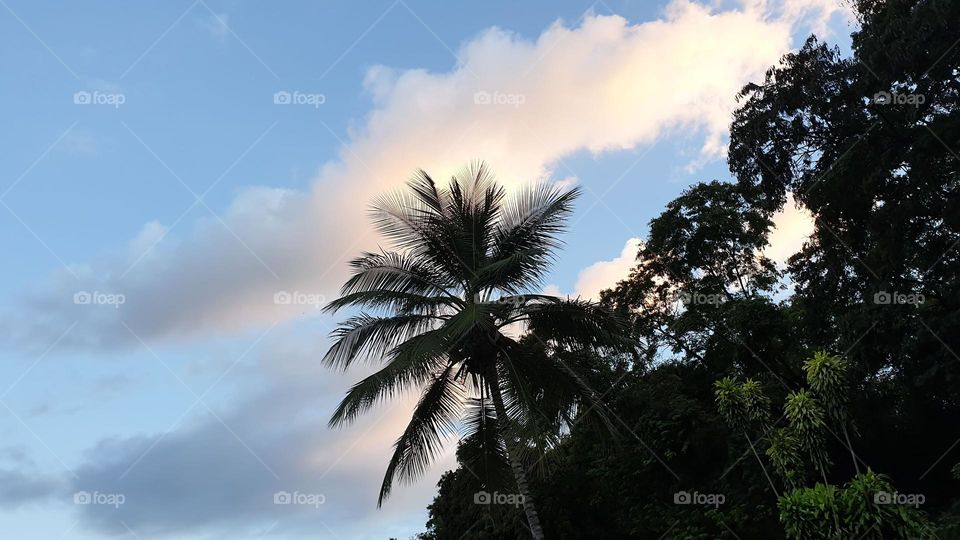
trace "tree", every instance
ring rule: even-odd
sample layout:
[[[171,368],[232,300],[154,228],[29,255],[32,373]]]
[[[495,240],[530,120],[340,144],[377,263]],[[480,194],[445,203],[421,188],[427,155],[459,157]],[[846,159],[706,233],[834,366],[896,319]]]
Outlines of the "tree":
[[[846,384],[847,364],[838,356],[818,352],[804,364],[809,388],[791,392],[785,400],[783,417],[788,421],[784,428],[771,429],[768,409],[770,402],[757,382],[749,379],[742,384],[728,376],[714,384],[718,410],[732,428],[745,432],[752,428],[761,432],[758,442],[769,437],[769,445],[766,452],[789,491],[779,496],[780,518],[789,539],[820,538],[904,538],[929,539],[936,538],[923,513],[900,502],[891,483],[884,477],[868,469],[865,473],[859,473],[842,488],[827,481],[827,472],[831,464],[827,451],[824,433],[839,426],[846,435],[847,412],[846,408],[848,389]],[[808,479],[818,473],[824,481],[808,487]],[[846,440],[855,469],[859,471],[848,435]],[[763,465],[755,451],[754,456]]]
[[[578,422],[544,460],[551,464],[544,475],[534,475],[530,480],[548,539],[617,538],[712,539],[779,538],[776,502],[756,461],[741,455],[743,449],[726,435],[726,428],[712,400],[713,376],[694,363],[667,362],[652,366],[586,351],[580,360],[589,374],[588,384],[604,390],[603,399],[622,428],[621,436],[611,440],[600,423]],[[461,452],[458,456],[461,466],[440,481],[437,495],[430,507],[425,539],[517,538],[509,506],[479,515],[462,501],[461,494],[475,491],[477,482]],[[719,506],[677,503],[678,492],[725,493],[726,501]],[[564,361],[575,361],[564,351]]]
[[[325,364],[344,370],[362,356],[383,361],[383,368],[353,386],[331,417],[331,427],[348,423],[380,401],[407,390],[422,390],[409,424],[397,440],[382,483],[378,505],[388,496],[396,480],[409,481],[421,475],[449,437],[463,424],[465,452],[510,465],[532,536],[543,539],[543,531],[528,483],[525,456],[553,445],[558,424],[571,421],[578,405],[603,419],[605,410],[574,365],[549,361],[522,348],[508,330],[523,324],[548,347],[564,349],[587,347],[625,347],[625,325],[607,309],[592,302],[525,293],[540,287],[578,193],[542,184],[527,187],[510,199],[481,162],[461,170],[443,190],[423,171],[418,172],[404,191],[378,198],[372,210],[375,224],[394,250],[365,254],[352,261],[353,274],[326,309],[333,312],[350,306],[370,310],[348,318],[334,332],[335,341],[324,358]]]
[[[605,389],[604,400],[631,436],[614,446],[598,440],[592,426],[574,426],[551,451],[552,474],[532,482],[549,533],[556,538],[608,537],[697,538],[889,538],[960,537],[960,470],[957,437],[960,325],[960,3],[955,0],[853,0],[860,19],[849,58],[813,38],[768,71],[764,80],[745,85],[732,123],[728,160],[734,183],[706,182],[688,189],[653,220],[632,275],[603,298],[631,323],[638,347],[626,373],[614,372],[621,360],[600,355],[595,360],[617,376],[592,386]],[[814,232],[783,272],[761,258],[772,216],[788,201],[788,194],[814,217]],[[462,466],[443,488],[430,513],[458,537],[457,510],[448,500],[470,476]],[[720,508],[670,505],[671,492],[696,488],[728,496]],[[875,496],[892,494],[895,485],[899,499],[924,496],[923,506],[876,503]],[[714,381],[725,379],[726,409],[716,407]],[[790,286],[780,295],[777,281]]]
[[[956,418],[960,411],[960,364],[955,356],[960,347],[960,282],[960,45],[960,2],[949,0],[857,0],[861,28],[853,34],[853,54],[850,58],[814,39],[767,71],[764,81],[746,86],[741,94],[742,106],[734,115],[728,156],[730,168],[740,187],[755,206],[772,211],[783,205],[788,192],[813,215],[815,228],[807,244],[789,263],[797,328],[809,350],[844,351],[854,388],[849,410],[861,432],[860,457],[878,470],[885,471],[907,490],[926,493],[930,505],[943,508],[956,493],[956,485],[949,475],[949,464],[956,461]]]

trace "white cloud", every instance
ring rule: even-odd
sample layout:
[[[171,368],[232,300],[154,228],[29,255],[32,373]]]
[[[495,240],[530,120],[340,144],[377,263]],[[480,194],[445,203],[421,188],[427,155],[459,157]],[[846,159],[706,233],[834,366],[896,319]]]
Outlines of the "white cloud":
[[[375,105],[360,129],[351,133],[338,159],[323,165],[309,192],[259,187],[244,191],[219,218],[180,225],[132,267],[128,256],[89,265],[79,281],[63,274],[31,297],[25,309],[5,317],[21,339],[50,343],[75,319],[81,323],[68,339],[73,345],[114,346],[136,342],[119,323],[120,319],[145,340],[224,331],[302,316],[303,306],[274,305],[273,294],[284,289],[331,296],[345,276],[344,260],[375,244],[365,214],[365,202],[381,192],[398,187],[413,170],[423,167],[441,179],[472,158],[484,158],[509,186],[551,175],[554,162],[580,150],[598,153],[633,148],[680,130],[704,135],[703,155],[721,156],[735,94],[746,81],[755,80],[790,47],[800,5],[828,13],[834,8],[807,0],[777,11],[753,2],[747,8],[715,10],[687,0],[673,1],[662,19],[633,25],[621,17],[588,14],[578,28],[555,23],[533,41],[493,28],[465,43],[459,50],[460,64],[449,72],[371,68],[365,83]],[[76,290],[116,291],[125,294],[126,302],[117,309],[91,309],[71,303]]]
[[[774,227],[769,236],[770,245],[764,251],[765,255],[776,262],[785,263],[788,258],[798,252],[814,230],[814,224],[812,216],[806,209],[798,207],[791,193],[788,198],[782,210],[773,216]]]
[[[782,209],[773,216],[774,226],[769,235],[769,244],[763,252],[766,256],[779,263],[785,263],[790,256],[798,252],[812,233],[814,228],[812,216],[806,209],[798,207],[791,194]],[[636,256],[642,243],[640,238],[630,238],[626,242],[619,256],[609,260],[603,260],[593,263],[579,272],[573,292],[569,296],[598,300],[600,291],[613,287],[620,281],[627,278],[631,269],[636,265]],[[559,296],[568,296],[557,285],[551,284],[544,288],[544,294]]]
[[[636,258],[642,241],[638,238],[630,238],[626,242],[619,255],[611,260],[604,260],[593,263],[579,272],[573,292],[569,296],[595,300],[599,300],[599,294],[602,290],[614,287],[618,282],[627,278],[631,269],[636,265]],[[550,285],[545,288],[544,293],[557,296],[565,296],[556,285]]]

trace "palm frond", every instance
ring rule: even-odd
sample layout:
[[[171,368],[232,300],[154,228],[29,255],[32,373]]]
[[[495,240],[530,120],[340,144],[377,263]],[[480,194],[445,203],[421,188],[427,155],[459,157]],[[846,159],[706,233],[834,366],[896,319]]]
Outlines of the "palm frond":
[[[428,262],[407,253],[389,252],[367,253],[351,261],[350,266],[354,269],[352,275],[340,290],[342,295],[366,292],[386,291],[443,297],[453,301],[460,300],[449,288],[456,286],[456,281],[444,274],[441,269],[433,267]],[[324,309],[334,312],[348,304],[336,300]]]
[[[582,362],[581,358],[594,358],[593,354],[585,356],[561,350],[547,351],[547,347],[531,346],[531,342],[543,345],[537,337],[527,338],[525,345],[515,344],[509,356],[503,358],[500,364],[499,379],[505,399],[514,403],[513,407],[507,406],[508,414],[516,425],[517,435],[523,439],[534,442],[543,450],[551,447],[559,441],[559,433],[584,419],[584,415],[599,421],[612,435],[618,432],[610,416],[608,407],[601,401],[601,395],[587,383],[590,367]]]
[[[438,189],[434,180],[424,170],[418,170],[413,178],[408,182],[408,186],[416,195],[422,205],[434,211],[439,215],[443,215],[447,203],[445,198]]]
[[[561,244],[558,235],[563,232],[565,222],[573,210],[573,201],[581,194],[577,188],[566,192],[556,186],[542,183],[525,188],[501,209],[496,229],[491,259],[497,261],[513,258],[515,262],[509,266],[512,271],[503,276],[502,283],[513,283],[513,290],[539,287],[547,266],[552,259],[552,254]]]
[[[458,231],[449,213],[452,206],[450,192],[437,190],[431,179],[416,177],[407,184],[409,189],[386,194],[378,198],[372,206],[371,214],[376,228],[396,249],[407,253],[420,263],[429,265],[441,271],[448,277],[458,280],[461,284],[467,268],[454,242]]]
[[[532,277],[540,274],[550,255],[550,251],[545,248],[539,247],[522,250],[489,258],[489,262],[475,271],[474,279],[478,288],[494,289],[503,291],[510,294],[517,294],[530,289],[540,277]]]
[[[446,343],[442,338],[439,331],[431,331],[409,339],[393,349],[390,354],[391,358],[386,366],[352,386],[329,420],[329,427],[339,427],[355,420],[358,415],[371,408],[382,399],[395,396],[405,390],[424,384],[446,365],[450,364],[446,356]]]
[[[522,242],[529,240],[530,232],[542,236],[555,236],[565,230],[565,221],[573,211],[573,202],[582,193],[578,187],[564,192],[562,187],[544,182],[540,182],[521,189],[503,209],[498,227],[501,238],[505,241],[515,239]]]
[[[404,315],[413,314],[437,316],[445,310],[454,308],[460,303],[459,299],[443,296],[428,296],[413,293],[392,291],[384,289],[369,291],[361,291],[343,295],[327,304],[323,309],[333,312],[351,306],[371,309]]]
[[[391,317],[375,317],[365,313],[349,318],[330,334],[336,339],[321,361],[326,365],[345,370],[360,355],[365,354],[375,358],[380,358],[393,348],[406,340],[422,334],[437,324],[436,318],[428,315],[416,314],[399,315]]]
[[[526,321],[530,332],[545,340],[564,346],[576,348],[589,347],[604,347],[619,350],[628,350],[633,344],[625,338],[628,334],[628,325],[620,316],[607,307],[597,303],[581,299],[569,300],[554,299],[524,305],[516,319]]]
[[[478,397],[467,399],[461,423],[461,441],[457,453],[458,461],[477,478],[483,488],[491,490],[507,486],[512,478],[507,451],[499,430],[493,404],[489,398]]]
[[[494,177],[483,162],[474,162],[459,172],[451,181],[449,190],[451,202],[447,218],[454,224],[453,230],[456,234],[451,235],[451,245],[459,257],[474,274],[477,268],[485,266],[493,239],[494,225],[498,220],[505,194],[505,190],[494,182]]]
[[[395,449],[387,468],[378,499],[378,508],[389,494],[396,480],[410,481],[422,475],[428,466],[441,450],[443,439],[455,433],[455,428],[463,403],[463,386],[451,376],[453,365],[451,364],[435,377],[430,385],[426,388],[413,412],[411,421],[394,445]]]
[[[413,248],[428,240],[431,232],[429,226],[431,215],[435,215],[441,209],[434,206],[435,202],[431,197],[423,196],[430,193],[432,180],[422,172],[407,183],[407,187],[413,189],[398,190],[386,193],[376,198],[371,206],[370,214],[376,229],[398,249]]]

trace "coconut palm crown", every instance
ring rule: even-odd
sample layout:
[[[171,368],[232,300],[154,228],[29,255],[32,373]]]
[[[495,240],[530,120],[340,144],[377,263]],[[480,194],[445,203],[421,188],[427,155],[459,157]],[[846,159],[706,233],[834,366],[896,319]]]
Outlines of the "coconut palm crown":
[[[474,163],[457,173],[444,190],[425,172],[419,171],[404,190],[376,199],[372,212],[374,223],[393,249],[364,254],[351,262],[352,275],[342,288],[340,297],[325,308],[333,312],[348,307],[359,307],[362,312],[343,321],[333,333],[335,341],[323,359],[326,365],[345,370],[358,358],[383,363],[379,371],[353,385],[332,416],[330,426],[347,424],[381,401],[415,389],[421,393],[408,426],[398,438],[381,487],[378,507],[390,492],[395,480],[409,482],[423,474],[448,437],[459,434],[509,461],[521,493],[528,499],[525,473],[519,456],[527,446],[523,428],[546,416],[569,421],[577,409],[604,410],[577,370],[563,362],[529,355],[509,329],[521,327],[552,348],[607,347],[623,343],[624,325],[606,309],[592,302],[525,292],[542,289],[544,275],[553,257],[578,192],[540,183],[526,188],[509,198],[483,163]],[[545,391],[562,387],[573,397],[560,406],[542,406]],[[543,537],[532,501],[524,505],[534,537]]]

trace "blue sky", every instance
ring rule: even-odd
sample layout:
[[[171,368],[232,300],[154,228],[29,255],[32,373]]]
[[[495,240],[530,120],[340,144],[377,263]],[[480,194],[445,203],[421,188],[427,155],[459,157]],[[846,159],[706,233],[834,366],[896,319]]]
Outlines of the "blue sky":
[[[406,1],[257,3],[244,1],[44,3],[2,0],[0,4],[1,84],[0,245],[13,256],[0,270],[0,357],[0,530],[21,539],[176,538],[405,538],[422,529],[438,474],[454,463],[448,455],[422,481],[398,491],[379,512],[373,507],[390,444],[401,428],[407,402],[378,408],[350,430],[328,431],[325,418],[350,383],[364,374],[363,368],[344,374],[325,372],[318,362],[336,319],[316,314],[315,304],[335,294],[350,257],[377,245],[363,212],[372,196],[399,187],[417,166],[443,177],[471,159],[487,159],[509,187],[544,179],[583,187],[564,252],[545,286],[551,291],[588,296],[626,274],[635,242],[666,203],[694,181],[728,177],[721,151],[735,92],[815,29],[845,47],[849,26],[832,1],[523,2],[453,3]],[[322,505],[274,505],[274,492],[322,496]],[[92,502],[124,504],[77,504],[76,493],[97,494]],[[783,229],[792,231],[796,216],[786,215]],[[282,292],[295,301],[276,303]]]

